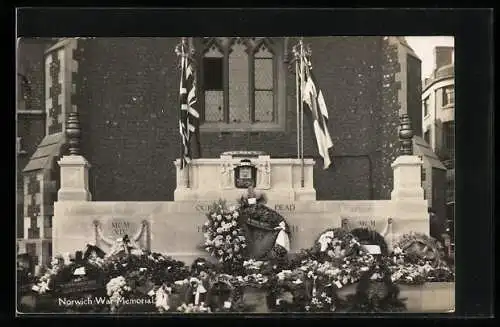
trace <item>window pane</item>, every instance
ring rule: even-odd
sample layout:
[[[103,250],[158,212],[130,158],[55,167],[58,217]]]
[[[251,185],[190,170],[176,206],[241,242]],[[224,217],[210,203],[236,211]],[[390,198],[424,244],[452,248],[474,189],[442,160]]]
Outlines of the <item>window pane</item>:
[[[229,57],[229,114],[230,122],[249,122],[249,74],[248,70],[249,66],[248,57],[243,44],[233,44],[232,51]]]
[[[224,120],[223,109],[223,91],[205,91],[205,121],[214,122],[219,122]]]
[[[203,64],[204,90],[223,90],[223,58],[204,58]]]
[[[272,122],[274,118],[273,102],[273,91],[255,91],[255,122]]]
[[[273,63],[272,59],[255,59],[255,89],[260,90],[273,90]]]

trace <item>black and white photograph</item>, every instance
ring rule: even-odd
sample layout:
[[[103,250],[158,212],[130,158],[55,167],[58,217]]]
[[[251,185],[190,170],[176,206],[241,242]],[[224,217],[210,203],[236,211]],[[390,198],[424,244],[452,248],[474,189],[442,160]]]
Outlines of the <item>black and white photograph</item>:
[[[139,313],[173,315],[199,313],[402,313],[446,313],[455,311],[455,41],[452,35],[430,36],[312,36],[86,37],[19,37],[16,44],[17,228],[17,313],[21,315],[74,313],[113,315]]]

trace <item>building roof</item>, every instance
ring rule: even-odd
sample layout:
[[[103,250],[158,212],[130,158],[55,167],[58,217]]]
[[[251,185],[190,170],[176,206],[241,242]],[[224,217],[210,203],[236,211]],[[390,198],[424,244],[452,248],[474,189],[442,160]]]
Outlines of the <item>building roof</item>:
[[[53,159],[59,157],[61,154],[62,149],[65,144],[65,138],[63,133],[58,133],[45,136],[30,159],[23,171],[25,172],[43,169],[52,169]]]
[[[413,49],[408,43],[405,37],[401,36],[400,37],[396,37],[399,42],[402,46],[406,47],[409,53],[413,56],[421,60],[419,56],[417,55]]]
[[[413,144],[414,154],[422,156],[424,160],[428,161],[433,168],[441,169],[446,171],[446,168],[442,162],[439,159],[430,146],[423,138],[418,136],[413,136]]]
[[[433,72],[429,77],[424,79],[423,88],[423,92],[433,84],[439,81],[446,79],[454,79],[454,64],[450,64],[441,67]]]

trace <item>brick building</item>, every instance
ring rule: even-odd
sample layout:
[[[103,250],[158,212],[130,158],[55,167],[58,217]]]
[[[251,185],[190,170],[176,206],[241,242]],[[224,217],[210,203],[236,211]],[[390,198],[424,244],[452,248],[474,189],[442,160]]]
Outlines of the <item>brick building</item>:
[[[174,51],[179,38],[65,38],[56,40],[21,39],[18,48],[19,72],[26,78],[20,79],[20,85],[30,85],[30,94],[19,92],[18,135],[24,151],[19,153],[18,188],[18,224],[19,248],[39,257],[38,263],[46,263],[50,256],[52,204],[56,198],[59,178],[57,160],[65,150],[65,115],[72,110],[80,112],[82,132],[81,152],[91,164],[90,185],[93,201],[172,201],[176,183],[174,161],[180,154],[180,139],[178,129],[178,98],[179,78],[178,59]],[[307,37],[303,41],[311,46],[313,70],[330,112],[329,129],[334,143],[333,166],[323,171],[312,132],[305,126],[304,155],[317,159],[314,180],[318,200],[389,199],[392,188],[392,162],[397,155],[399,115],[407,112],[416,124],[415,133],[420,133],[421,84],[420,79],[420,61],[401,37],[338,37]],[[261,38],[191,38],[198,64],[199,103],[202,118],[200,144],[203,157],[218,157],[221,152],[232,150],[255,150],[267,152],[274,157],[296,157],[296,139],[295,75],[288,70],[292,46],[298,42],[297,38],[285,37]]]
[[[454,111],[455,107],[454,66],[454,47],[441,47],[434,48],[435,69],[432,74],[424,79],[422,97],[422,121],[423,119],[422,131],[426,142],[442,163],[442,168],[445,172],[444,181],[444,187],[440,188],[443,193],[444,201],[447,207],[447,213],[441,215],[447,218],[450,224],[449,229],[453,235],[454,206],[455,202],[455,171],[454,167],[455,157],[455,118]]]

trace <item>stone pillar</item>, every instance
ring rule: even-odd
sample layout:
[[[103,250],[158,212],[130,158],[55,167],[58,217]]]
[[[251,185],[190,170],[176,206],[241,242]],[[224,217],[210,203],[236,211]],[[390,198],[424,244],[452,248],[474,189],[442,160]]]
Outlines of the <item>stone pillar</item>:
[[[398,156],[391,166],[394,172],[394,185],[393,190],[391,193],[391,199],[409,199],[424,200],[424,192],[421,183],[421,169],[423,162],[418,156],[408,155]]]
[[[424,192],[421,183],[421,171],[423,162],[421,158],[418,156],[413,155],[413,144],[412,142],[413,134],[410,120],[407,114],[403,114],[400,118],[399,139],[400,137],[400,156],[395,160],[391,166],[394,172],[394,185],[393,190],[391,193],[391,199],[395,200],[404,199],[424,200]]]
[[[91,201],[91,195],[89,189],[88,171],[90,167],[90,165],[86,159],[82,156],[76,155],[69,155],[62,158],[57,162],[60,166],[61,180],[61,186],[58,192],[58,201]]]
[[[91,195],[89,189],[89,184],[88,171],[91,166],[85,158],[80,155],[80,130],[78,113],[74,112],[68,114],[66,133],[68,139],[70,155],[64,156],[57,162],[60,166],[61,179],[60,184],[60,188],[58,192],[58,201],[91,201]]]

